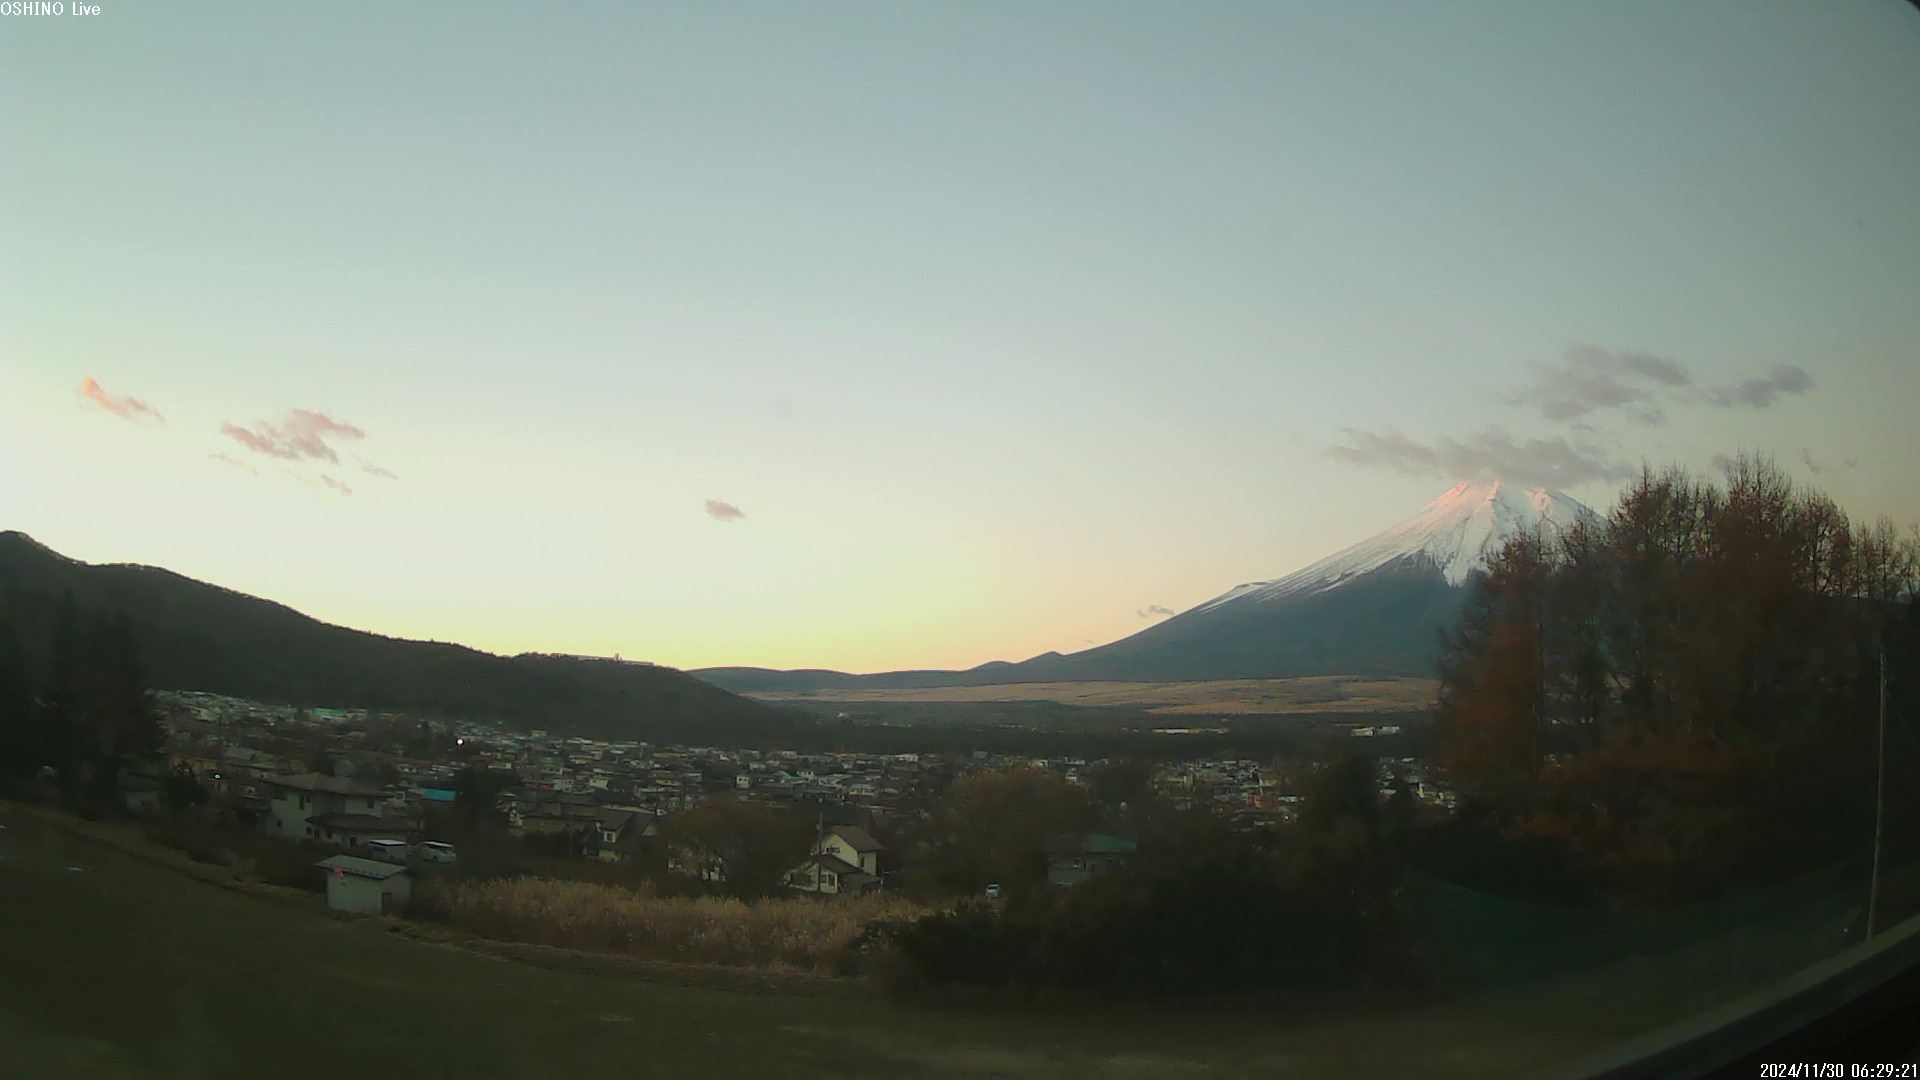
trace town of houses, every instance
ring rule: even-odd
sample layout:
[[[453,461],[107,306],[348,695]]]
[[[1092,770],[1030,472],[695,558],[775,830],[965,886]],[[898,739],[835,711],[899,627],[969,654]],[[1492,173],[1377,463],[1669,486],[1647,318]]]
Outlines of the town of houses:
[[[410,844],[418,838],[431,803],[452,803],[458,773],[472,767],[498,773],[505,780],[498,808],[513,835],[563,838],[579,858],[623,862],[642,849],[662,820],[719,797],[810,812],[822,823],[818,858],[795,871],[794,886],[812,891],[855,891],[879,886],[884,876],[868,828],[919,816],[954,779],[976,772],[1027,768],[1053,774],[1081,785],[1109,761],[1076,757],[1040,758],[979,751],[968,754],[870,753],[678,746],[504,730],[485,724],[384,716],[361,709],[298,709],[194,692],[165,692],[155,696],[168,729],[167,767],[191,775],[221,804],[239,808],[274,836],[360,849],[383,843]],[[1299,777],[1272,762],[1228,758],[1157,763],[1151,781],[1157,795],[1179,808],[1208,807],[1248,829],[1289,821],[1301,799]],[[1424,803],[1451,806],[1452,796],[1415,758],[1380,758],[1376,762],[1383,792],[1404,789]],[[416,744],[396,752],[396,731]]]

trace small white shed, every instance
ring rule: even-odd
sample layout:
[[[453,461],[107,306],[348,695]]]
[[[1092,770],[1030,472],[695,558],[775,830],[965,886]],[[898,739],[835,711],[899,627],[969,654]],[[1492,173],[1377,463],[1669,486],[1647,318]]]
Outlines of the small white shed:
[[[412,876],[406,867],[349,855],[336,855],[315,864],[326,873],[328,907],[334,910],[373,914],[399,914],[410,901]]]

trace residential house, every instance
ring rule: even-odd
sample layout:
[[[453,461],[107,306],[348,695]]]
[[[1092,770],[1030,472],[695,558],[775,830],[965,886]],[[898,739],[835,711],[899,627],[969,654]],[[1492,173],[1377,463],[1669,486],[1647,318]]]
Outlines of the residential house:
[[[1131,837],[1113,834],[1093,833],[1053,837],[1046,843],[1048,885],[1065,887],[1077,884],[1107,869],[1129,862],[1137,850],[1137,841]]]
[[[266,831],[281,838],[354,846],[369,838],[410,838],[422,831],[415,823],[383,814],[385,798],[379,790],[345,779],[312,773],[266,777],[261,783],[268,800],[268,810],[264,820]]]
[[[788,874],[788,885],[798,891],[824,895],[856,895],[881,888],[880,859],[885,847],[862,828],[850,825],[832,825],[823,828],[808,859]]]
[[[836,856],[823,853],[814,853],[798,867],[789,872],[787,880],[789,887],[801,892],[823,895],[857,895],[879,889],[879,878]]]
[[[821,834],[815,848],[816,853],[834,856],[877,879],[880,875],[880,859],[885,847],[862,827],[852,825],[837,824],[828,826]]]
[[[605,810],[583,844],[585,854],[597,861],[611,863],[630,863],[644,858],[657,834],[658,818],[652,813],[638,808],[626,807]]]
[[[519,808],[523,832],[536,835],[573,835],[598,821],[598,808],[592,799],[585,796],[555,792],[539,792],[537,800],[530,800],[529,805]]]

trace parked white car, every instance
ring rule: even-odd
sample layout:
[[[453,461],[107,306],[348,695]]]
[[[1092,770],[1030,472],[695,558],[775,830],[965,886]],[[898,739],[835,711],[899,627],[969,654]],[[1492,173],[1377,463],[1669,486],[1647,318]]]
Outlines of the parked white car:
[[[396,838],[368,838],[362,840],[358,846],[367,857],[382,861],[399,864],[403,864],[407,862],[411,853],[411,845],[404,841]]]

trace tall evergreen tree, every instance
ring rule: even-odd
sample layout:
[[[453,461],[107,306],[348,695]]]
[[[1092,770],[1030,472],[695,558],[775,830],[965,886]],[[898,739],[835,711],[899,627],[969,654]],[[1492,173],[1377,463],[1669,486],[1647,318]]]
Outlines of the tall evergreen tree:
[[[116,796],[120,771],[139,757],[154,754],[161,746],[162,734],[147,685],[145,672],[129,619],[123,614],[97,618],[86,637],[83,669],[87,677],[81,693],[80,729],[93,767],[93,786],[96,794],[109,801]]]
[[[29,775],[38,767],[33,710],[33,696],[24,654],[11,623],[0,622],[0,779],[17,779]]]
[[[54,770],[63,788],[70,791],[78,785],[79,741],[77,730],[81,687],[84,681],[82,645],[77,607],[71,591],[63,594],[55,609],[48,664],[37,708],[34,712],[34,743],[39,764]]]

